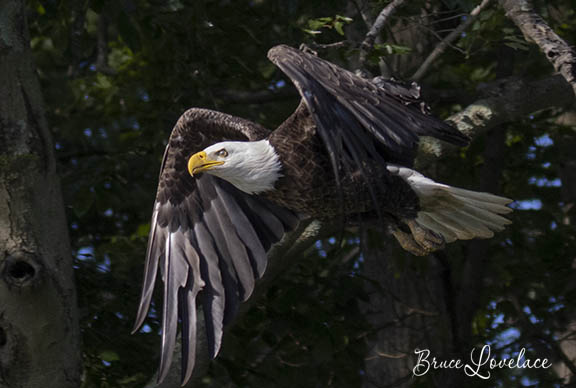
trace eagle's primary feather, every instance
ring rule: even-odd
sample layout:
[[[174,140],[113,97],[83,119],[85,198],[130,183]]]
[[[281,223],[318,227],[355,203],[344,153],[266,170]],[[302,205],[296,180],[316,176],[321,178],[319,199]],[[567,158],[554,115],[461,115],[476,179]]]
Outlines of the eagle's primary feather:
[[[147,251],[142,294],[134,330],[141,326],[148,312],[159,267],[164,286],[161,360],[158,380],[164,379],[171,364],[179,319],[182,327],[182,384],[189,380],[194,366],[196,339],[196,302],[202,303],[210,355],[215,358],[220,348],[224,326],[235,314],[239,303],[247,299],[267,266],[267,251],[303,218],[348,219],[357,215],[384,214],[391,223],[391,230],[402,246],[416,254],[425,254],[454,239],[488,238],[510,221],[501,216],[511,210],[505,206],[511,200],[484,193],[477,193],[436,183],[411,169],[420,136],[431,136],[459,145],[466,145],[469,139],[447,123],[430,115],[415,85],[408,87],[394,81],[371,82],[317,57],[285,46],[271,48],[268,56],[292,81],[303,99],[295,112],[273,132],[249,121],[218,112],[194,108],[184,113],[174,127],[163,158]]]

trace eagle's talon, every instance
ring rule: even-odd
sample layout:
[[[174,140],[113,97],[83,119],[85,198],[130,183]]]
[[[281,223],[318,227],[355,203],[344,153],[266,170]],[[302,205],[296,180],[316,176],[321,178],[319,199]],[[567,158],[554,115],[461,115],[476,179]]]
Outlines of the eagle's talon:
[[[409,227],[413,237],[416,243],[429,253],[444,248],[445,244],[445,240],[443,236],[435,232],[420,225],[414,220],[404,220],[405,224]]]
[[[399,229],[395,229],[391,232],[403,249],[407,251],[416,256],[425,256],[431,252],[425,248],[417,242],[411,234],[403,232]]]

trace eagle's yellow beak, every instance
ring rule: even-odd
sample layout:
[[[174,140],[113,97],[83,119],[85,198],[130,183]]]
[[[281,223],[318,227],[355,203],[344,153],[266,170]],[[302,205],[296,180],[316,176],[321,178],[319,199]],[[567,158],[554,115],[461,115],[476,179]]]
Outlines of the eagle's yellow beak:
[[[188,165],[188,169],[189,173],[193,176],[198,173],[202,172],[211,168],[215,166],[224,164],[224,161],[209,160],[207,156],[206,152],[202,151],[193,155],[189,158]]]

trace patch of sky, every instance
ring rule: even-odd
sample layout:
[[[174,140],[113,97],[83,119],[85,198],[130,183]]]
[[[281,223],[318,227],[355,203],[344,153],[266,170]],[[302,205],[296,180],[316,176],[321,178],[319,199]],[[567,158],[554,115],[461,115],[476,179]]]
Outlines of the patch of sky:
[[[526,154],[526,159],[530,160],[534,160],[536,156],[536,147],[534,146],[529,146],[528,151]]]
[[[516,201],[511,204],[510,205],[511,208],[519,210],[540,210],[542,207],[542,203],[540,199],[529,199],[527,200],[520,200]]]
[[[554,144],[553,140],[550,138],[548,134],[544,134],[544,135],[537,137],[534,140],[535,144],[540,147],[548,147]]]
[[[152,332],[152,328],[147,324],[144,324],[139,331],[143,333],[150,333]]]
[[[104,255],[103,260],[104,258],[103,262],[99,263],[97,266],[98,271],[103,273],[108,272],[110,272],[111,268],[111,261],[109,255]]]
[[[529,377],[527,376],[522,376],[520,379],[520,383],[522,386],[529,387],[537,387],[540,381]]]
[[[358,273],[364,261],[364,258],[362,253],[360,253],[354,261],[352,271],[348,274],[351,276],[356,276]]]
[[[491,324],[491,328],[494,329],[495,329],[499,326],[504,323],[504,314],[497,314],[493,319]]]
[[[85,136],[90,137],[92,136],[92,130],[89,128],[85,128],[83,132]]]
[[[114,213],[112,209],[110,208],[106,210],[105,210],[103,214],[107,217],[111,217]]]
[[[82,247],[78,249],[77,254],[77,258],[80,260],[90,260],[93,258],[94,254],[94,248],[91,246],[85,246],[87,247]]]
[[[530,177],[529,180],[529,184],[535,185],[541,187],[558,187],[562,186],[562,182],[559,178],[555,178],[551,180],[546,178],[540,177]]]
[[[61,143],[57,142],[55,144],[55,149],[57,150],[61,150],[62,148],[62,147]]]
[[[85,261],[95,261],[94,252],[94,247],[90,246],[82,247],[77,251],[76,256],[78,260]],[[97,263],[96,267],[99,272],[105,273],[110,271],[111,267],[111,261],[109,255],[104,255],[103,262]]]
[[[556,312],[564,308],[565,307],[564,303],[563,303],[559,301],[554,297],[553,296],[548,298],[548,300],[551,305],[548,309],[549,312]]]
[[[526,158],[530,160],[534,160],[536,156],[536,153],[537,147],[541,147],[545,148],[550,146],[554,144],[553,140],[552,140],[548,134],[544,134],[544,135],[537,137],[534,138],[534,142],[535,146],[533,145],[529,146],[528,151],[526,154]]]
[[[321,240],[317,240],[319,241],[316,241],[315,245],[318,251],[318,253],[322,258],[326,258],[327,257],[327,253],[323,247],[323,244]]]
[[[150,101],[150,97],[148,93],[146,91],[142,90],[141,90],[139,94],[140,99],[145,102],[149,102]]]
[[[152,301],[150,305],[149,312],[148,311],[148,316],[151,318],[158,318],[158,312],[153,301]]]
[[[514,327],[506,329],[496,335],[492,341],[489,341],[489,344],[494,346],[498,348],[504,347],[509,345],[520,338],[521,334],[520,330]],[[504,357],[512,356],[512,354],[503,354]]]
[[[529,306],[524,306],[523,310],[524,312],[532,323],[535,324],[540,322],[541,320],[536,317],[532,312]]]
[[[273,83],[268,86],[268,89],[271,90],[282,88],[285,86],[286,86],[286,82],[283,80],[279,80]]]

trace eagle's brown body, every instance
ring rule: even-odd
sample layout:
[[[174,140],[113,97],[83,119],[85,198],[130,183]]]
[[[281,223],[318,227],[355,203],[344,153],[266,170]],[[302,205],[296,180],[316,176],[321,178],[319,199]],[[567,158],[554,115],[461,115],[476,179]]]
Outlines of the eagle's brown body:
[[[306,106],[303,102],[288,119],[268,137],[270,143],[279,155],[282,162],[282,176],[275,186],[275,190],[263,194],[264,197],[279,205],[291,210],[303,217],[321,219],[340,218],[344,212],[345,220],[362,213],[369,213],[377,217],[375,203],[380,207],[379,211],[394,218],[414,218],[419,208],[417,196],[407,183],[398,176],[391,176],[384,165],[367,166],[366,178],[358,170],[342,171],[341,181],[342,191],[339,193],[331,168],[329,156],[317,131],[317,127]],[[379,183],[386,181],[386,190],[379,190]],[[376,201],[372,197],[369,188],[370,184],[375,191]]]

